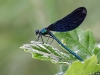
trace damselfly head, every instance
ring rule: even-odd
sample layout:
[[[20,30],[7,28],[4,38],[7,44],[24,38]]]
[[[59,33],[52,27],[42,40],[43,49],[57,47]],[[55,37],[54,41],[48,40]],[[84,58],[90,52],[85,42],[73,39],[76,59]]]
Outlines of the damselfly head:
[[[38,30],[35,31],[36,35],[38,35],[40,31]]]

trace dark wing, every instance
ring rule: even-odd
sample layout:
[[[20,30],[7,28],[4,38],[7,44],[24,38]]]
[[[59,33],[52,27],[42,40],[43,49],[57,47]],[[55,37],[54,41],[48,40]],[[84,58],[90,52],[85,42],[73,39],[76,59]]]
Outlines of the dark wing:
[[[87,12],[86,8],[84,7],[80,7],[76,9],[68,15],[62,19],[57,21],[57,22],[54,23],[47,27],[47,30],[61,32],[63,32],[72,30],[78,27],[84,20],[86,16]]]

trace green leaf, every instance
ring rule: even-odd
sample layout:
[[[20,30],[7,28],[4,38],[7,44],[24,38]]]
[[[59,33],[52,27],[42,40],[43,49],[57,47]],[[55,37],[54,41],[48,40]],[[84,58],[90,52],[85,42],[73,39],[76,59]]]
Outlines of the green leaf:
[[[26,50],[24,51],[32,53],[32,57],[36,59],[45,60],[49,60],[53,62],[54,63],[65,63],[69,64],[69,61],[68,60],[70,59],[69,55],[62,52],[61,52],[55,48],[54,48],[51,46],[47,44],[42,44],[41,42],[31,41],[31,44],[25,44],[19,48]]]
[[[88,31],[84,31],[78,28],[74,30],[69,32],[64,32],[54,33],[55,36],[60,40],[62,40],[60,41],[74,52],[79,55],[83,60],[84,58],[84,63],[81,62],[76,60],[78,58],[76,58],[66,50],[66,53],[64,53],[60,51],[52,46],[47,44],[43,44],[40,42],[32,41],[31,44],[25,44],[19,48],[25,49],[24,50],[27,52],[30,52],[31,53],[33,58],[41,60],[48,60],[54,63],[60,63],[65,65],[62,68],[61,66],[60,72],[59,72],[55,75],[64,75],[62,74],[67,75],[97,75],[95,74],[99,73],[100,69],[100,44],[96,44],[95,41],[95,40],[91,32],[92,31],[86,30]]]
[[[93,54],[97,55],[98,63],[100,63],[100,44],[96,44],[94,50],[93,49]]]
[[[55,33],[55,34],[60,41],[61,39],[61,42],[67,46],[69,47],[67,48],[69,48],[77,54],[84,59],[86,59],[92,56],[93,55],[93,51],[95,46],[95,43],[94,38],[92,34],[89,30],[85,31],[82,30],[78,28],[72,31],[68,32],[61,33],[63,32],[57,33]]]
[[[76,61],[71,64],[67,70],[64,75],[90,75],[96,72],[100,71],[100,64],[97,64],[97,59],[95,55],[92,56],[92,57],[86,60],[82,63],[83,62]]]

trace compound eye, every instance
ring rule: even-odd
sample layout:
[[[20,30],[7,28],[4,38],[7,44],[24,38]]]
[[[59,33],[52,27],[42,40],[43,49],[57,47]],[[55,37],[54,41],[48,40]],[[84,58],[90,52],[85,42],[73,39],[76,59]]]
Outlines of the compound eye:
[[[36,35],[39,34],[39,30],[34,31],[36,32]]]

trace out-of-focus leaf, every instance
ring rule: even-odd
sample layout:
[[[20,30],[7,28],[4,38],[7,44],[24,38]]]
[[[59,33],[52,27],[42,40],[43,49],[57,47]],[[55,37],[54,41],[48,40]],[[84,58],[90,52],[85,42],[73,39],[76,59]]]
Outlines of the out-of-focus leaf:
[[[100,71],[100,64],[97,64],[97,59],[95,55],[90,58],[86,60],[82,63],[78,61],[73,62],[69,67],[64,75],[91,75],[95,73],[96,72]]]

